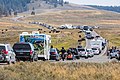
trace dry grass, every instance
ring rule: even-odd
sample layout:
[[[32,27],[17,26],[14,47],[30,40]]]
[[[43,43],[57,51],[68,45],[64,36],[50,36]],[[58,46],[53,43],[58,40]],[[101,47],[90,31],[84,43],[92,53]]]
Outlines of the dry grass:
[[[58,27],[59,26],[65,24],[81,25],[94,25],[106,27],[106,25],[109,26],[111,26],[110,22],[111,23],[115,25],[112,25],[112,27],[117,26],[117,28],[120,24],[119,22],[120,18],[119,20],[120,15],[117,13],[109,12],[93,10],[65,10],[67,11],[63,11],[53,12],[45,13],[34,16],[33,16],[26,18],[25,22],[26,21],[37,21],[47,23]]]
[[[21,62],[14,65],[3,67],[0,68],[0,80],[119,80],[120,78],[120,64],[118,63],[112,62],[114,63],[100,63],[102,64],[94,63],[60,63],[40,62],[36,62],[32,63],[26,62],[25,63]],[[75,11],[67,10],[69,11],[64,11],[49,13],[42,14],[26,18],[25,22],[33,21],[42,22],[53,25],[58,27],[60,25],[65,24],[86,25],[101,25],[104,27],[108,26],[115,27],[120,26],[119,20],[120,15],[115,13],[107,12],[103,11],[85,10],[73,10]],[[0,19],[0,28],[3,29],[9,29],[9,31],[5,32],[5,35],[1,34],[0,33],[0,43],[8,42],[12,44],[15,42],[19,41],[19,34],[23,31],[28,31],[30,32],[39,28],[43,28],[43,30],[48,30],[46,29],[44,28],[36,25],[32,25],[24,23],[14,22],[9,20],[9,18],[4,18],[6,19]],[[77,40],[79,39],[78,35],[78,30],[63,30],[62,33],[48,33],[48,31],[46,33],[51,35],[52,37],[52,45],[53,45],[59,49],[64,46],[67,50],[68,47],[76,47],[77,43],[78,44]],[[120,46],[120,32],[119,28],[110,28],[112,29],[105,28],[107,29],[102,29],[96,30],[97,32],[108,40],[110,40],[110,46],[114,45],[119,46]],[[85,45],[85,42],[83,42],[82,45]],[[13,26],[17,26],[15,28],[11,27]],[[111,25],[111,23],[113,24],[115,25]],[[82,34],[81,34],[82,36],[84,35]]]
[[[96,30],[99,35],[100,33],[100,35],[108,40],[109,40],[110,43],[109,44],[110,47],[115,46],[120,46],[120,28],[106,28],[102,29]]]
[[[26,62],[25,63],[21,62],[22,63],[18,63],[14,65],[1,68],[0,69],[0,80],[119,80],[120,78],[120,64],[115,62],[109,63],[101,63],[103,64],[95,63],[63,63],[57,62],[59,63],[42,62],[36,62],[32,63]]]

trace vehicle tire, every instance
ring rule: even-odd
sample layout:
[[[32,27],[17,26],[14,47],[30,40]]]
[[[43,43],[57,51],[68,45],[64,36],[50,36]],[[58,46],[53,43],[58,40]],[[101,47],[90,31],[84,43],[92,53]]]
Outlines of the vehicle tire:
[[[111,55],[110,57],[109,55],[109,59],[112,59]]]
[[[14,64],[17,62],[15,61],[11,62]]]
[[[56,61],[59,61],[59,59],[56,59]]]
[[[9,66],[11,63],[11,56],[10,59],[7,63]]]
[[[91,58],[95,56],[93,55],[92,55]]]
[[[35,58],[34,60],[34,57],[30,59],[30,62],[34,62]]]
[[[10,59],[7,63],[9,66],[11,64],[11,60]]]
[[[101,50],[100,49],[99,54],[101,54]]]
[[[11,63],[15,64],[16,62],[16,58],[13,59],[15,60]]]
[[[46,61],[46,59],[43,59],[43,61]]]
[[[36,55],[36,57],[34,61],[38,61],[38,55]]]
[[[120,57],[118,58],[116,59],[120,61]]]
[[[86,56],[85,59],[88,59],[88,56]]]
[[[76,59],[80,59],[80,56],[77,56]]]

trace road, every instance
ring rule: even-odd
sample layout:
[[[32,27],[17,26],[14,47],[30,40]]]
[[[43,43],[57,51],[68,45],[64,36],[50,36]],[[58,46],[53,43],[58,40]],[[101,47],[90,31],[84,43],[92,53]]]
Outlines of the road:
[[[79,60],[82,62],[93,62],[100,63],[113,61],[107,58],[109,57],[105,55],[107,51],[107,45],[104,50],[103,49],[100,55],[95,55],[94,57],[86,59],[82,58]],[[90,39],[86,39],[86,48],[89,48],[87,49],[91,48],[90,44],[91,40]],[[99,35],[94,31],[92,31],[92,34],[94,37],[97,36]],[[100,38],[104,40],[104,38],[100,37]]]

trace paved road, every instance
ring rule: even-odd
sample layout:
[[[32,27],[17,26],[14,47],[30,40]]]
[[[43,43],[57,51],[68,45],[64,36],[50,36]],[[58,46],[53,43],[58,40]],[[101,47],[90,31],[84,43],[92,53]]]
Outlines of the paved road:
[[[82,58],[79,60],[82,62],[97,62],[98,63],[109,62],[113,60],[107,59],[109,58],[105,55],[107,51],[107,45],[104,50],[103,49],[100,55],[95,55],[94,57],[86,59]],[[90,44],[91,40],[86,39],[86,48],[91,48]],[[99,35],[94,31],[93,30],[92,34],[94,37]],[[100,38],[104,40],[101,36]]]

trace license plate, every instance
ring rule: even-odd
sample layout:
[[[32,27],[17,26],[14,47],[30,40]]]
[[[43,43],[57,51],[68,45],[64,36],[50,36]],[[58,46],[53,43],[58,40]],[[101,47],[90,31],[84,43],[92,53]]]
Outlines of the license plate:
[[[24,53],[19,53],[22,54]]]

